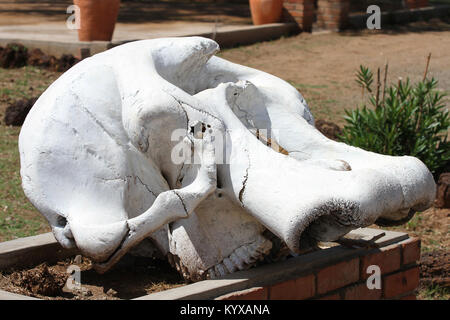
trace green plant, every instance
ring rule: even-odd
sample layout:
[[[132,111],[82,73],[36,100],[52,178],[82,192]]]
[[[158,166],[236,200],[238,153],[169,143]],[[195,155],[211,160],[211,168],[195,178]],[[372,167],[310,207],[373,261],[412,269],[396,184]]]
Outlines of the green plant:
[[[450,121],[445,102],[446,95],[437,89],[438,82],[435,78],[427,79],[428,59],[427,66],[423,80],[411,85],[409,78],[405,81],[400,78],[397,84],[386,87],[388,65],[385,69],[383,90],[381,89],[380,72],[378,67],[376,89],[372,88],[374,77],[370,69],[363,66],[358,70],[356,82],[362,87],[363,102],[361,107],[354,110],[345,110],[345,119],[346,123],[340,137],[341,141],[366,150],[384,154],[397,156],[408,155],[414,156],[422,160],[436,177],[441,173],[449,170],[450,156],[450,144],[447,140]]]

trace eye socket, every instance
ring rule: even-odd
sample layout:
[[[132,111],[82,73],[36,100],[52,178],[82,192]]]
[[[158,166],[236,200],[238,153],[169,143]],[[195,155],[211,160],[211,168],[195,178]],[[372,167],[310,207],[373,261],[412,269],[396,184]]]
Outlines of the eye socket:
[[[67,222],[66,218],[60,215],[57,217],[57,221],[56,221],[58,226],[63,227],[65,227],[67,223]]]

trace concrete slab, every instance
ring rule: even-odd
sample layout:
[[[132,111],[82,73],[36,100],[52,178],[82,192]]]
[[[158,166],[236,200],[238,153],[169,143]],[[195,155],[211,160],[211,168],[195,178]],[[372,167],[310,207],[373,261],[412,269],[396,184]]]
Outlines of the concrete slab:
[[[216,40],[222,48],[271,40],[284,36],[288,36],[299,31],[297,25],[293,23],[276,23],[259,26],[243,25],[229,25],[209,23],[187,23],[183,22],[158,24],[154,23],[147,23],[135,25],[119,24],[114,34],[113,41],[79,42],[77,36],[77,31],[67,29],[63,23],[57,22],[29,25],[14,25],[0,26],[0,46],[5,46],[11,42],[20,43],[31,49],[38,48],[50,55],[59,56],[63,54],[69,54],[78,55],[81,48],[89,48],[92,55],[106,50],[110,48],[130,41],[168,37],[203,36]]]
[[[42,300],[37,298],[36,298],[18,294],[12,293],[6,291],[0,290],[0,300]]]
[[[356,239],[365,241],[369,241],[375,237],[383,233],[386,235],[378,239],[374,242],[377,246],[381,247],[389,245],[409,238],[408,234],[402,232],[390,231],[380,229],[368,228],[360,228],[352,231],[347,234],[346,238],[352,239]]]
[[[176,22],[156,23],[124,24],[126,23],[117,23],[112,41],[117,42],[141,39],[148,39],[164,37],[182,36],[194,34],[209,33],[216,31],[223,31],[236,30],[243,27],[248,27],[248,25],[235,25],[217,24],[205,22],[187,22],[180,21]],[[0,26],[0,38],[5,39],[16,39],[63,42],[67,43],[78,42],[78,35],[77,30],[71,30],[66,27],[65,21],[56,21],[54,22],[43,22],[34,24],[20,25],[6,25]]]
[[[22,238],[0,243],[0,271],[19,266],[23,266],[36,265],[45,261],[52,262],[56,262],[57,260],[75,255],[79,251],[75,250],[69,250],[63,249],[54,237],[52,233],[47,233],[30,237]]]

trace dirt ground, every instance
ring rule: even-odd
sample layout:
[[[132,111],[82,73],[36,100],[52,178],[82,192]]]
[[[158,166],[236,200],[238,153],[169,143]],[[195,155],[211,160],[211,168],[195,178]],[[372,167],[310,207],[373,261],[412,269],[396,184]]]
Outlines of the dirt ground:
[[[105,300],[130,299],[180,286],[185,283],[182,277],[168,263],[156,259],[125,256],[114,269],[101,276],[92,269],[92,261],[79,256],[72,259],[68,259],[49,266],[44,264],[28,269],[0,273],[0,288],[9,292],[26,295],[43,299],[56,300]],[[81,288],[74,290],[67,287],[67,282],[69,275],[67,271],[70,266],[78,266],[80,270]]]

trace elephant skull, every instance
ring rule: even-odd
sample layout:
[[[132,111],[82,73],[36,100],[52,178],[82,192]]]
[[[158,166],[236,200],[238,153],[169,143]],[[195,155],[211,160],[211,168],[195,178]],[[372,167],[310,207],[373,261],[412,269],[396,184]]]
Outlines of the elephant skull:
[[[82,253],[95,261],[98,272],[106,272],[127,252],[150,239],[156,248],[175,265],[185,278],[195,280],[216,277],[252,266],[284,245],[292,252],[297,253],[319,241],[334,241],[353,229],[373,224],[398,224],[410,219],[414,211],[426,209],[432,202],[435,192],[434,179],[422,161],[412,157],[390,157],[369,152],[327,139],[314,126],[314,121],[305,101],[295,88],[277,77],[215,57],[219,47],[214,41],[199,37],[146,40],[126,44],[84,60],[65,73],[46,90],[33,107],[22,128],[19,139],[23,188],[28,198],[47,219],[57,240],[66,248],[78,246]]]

